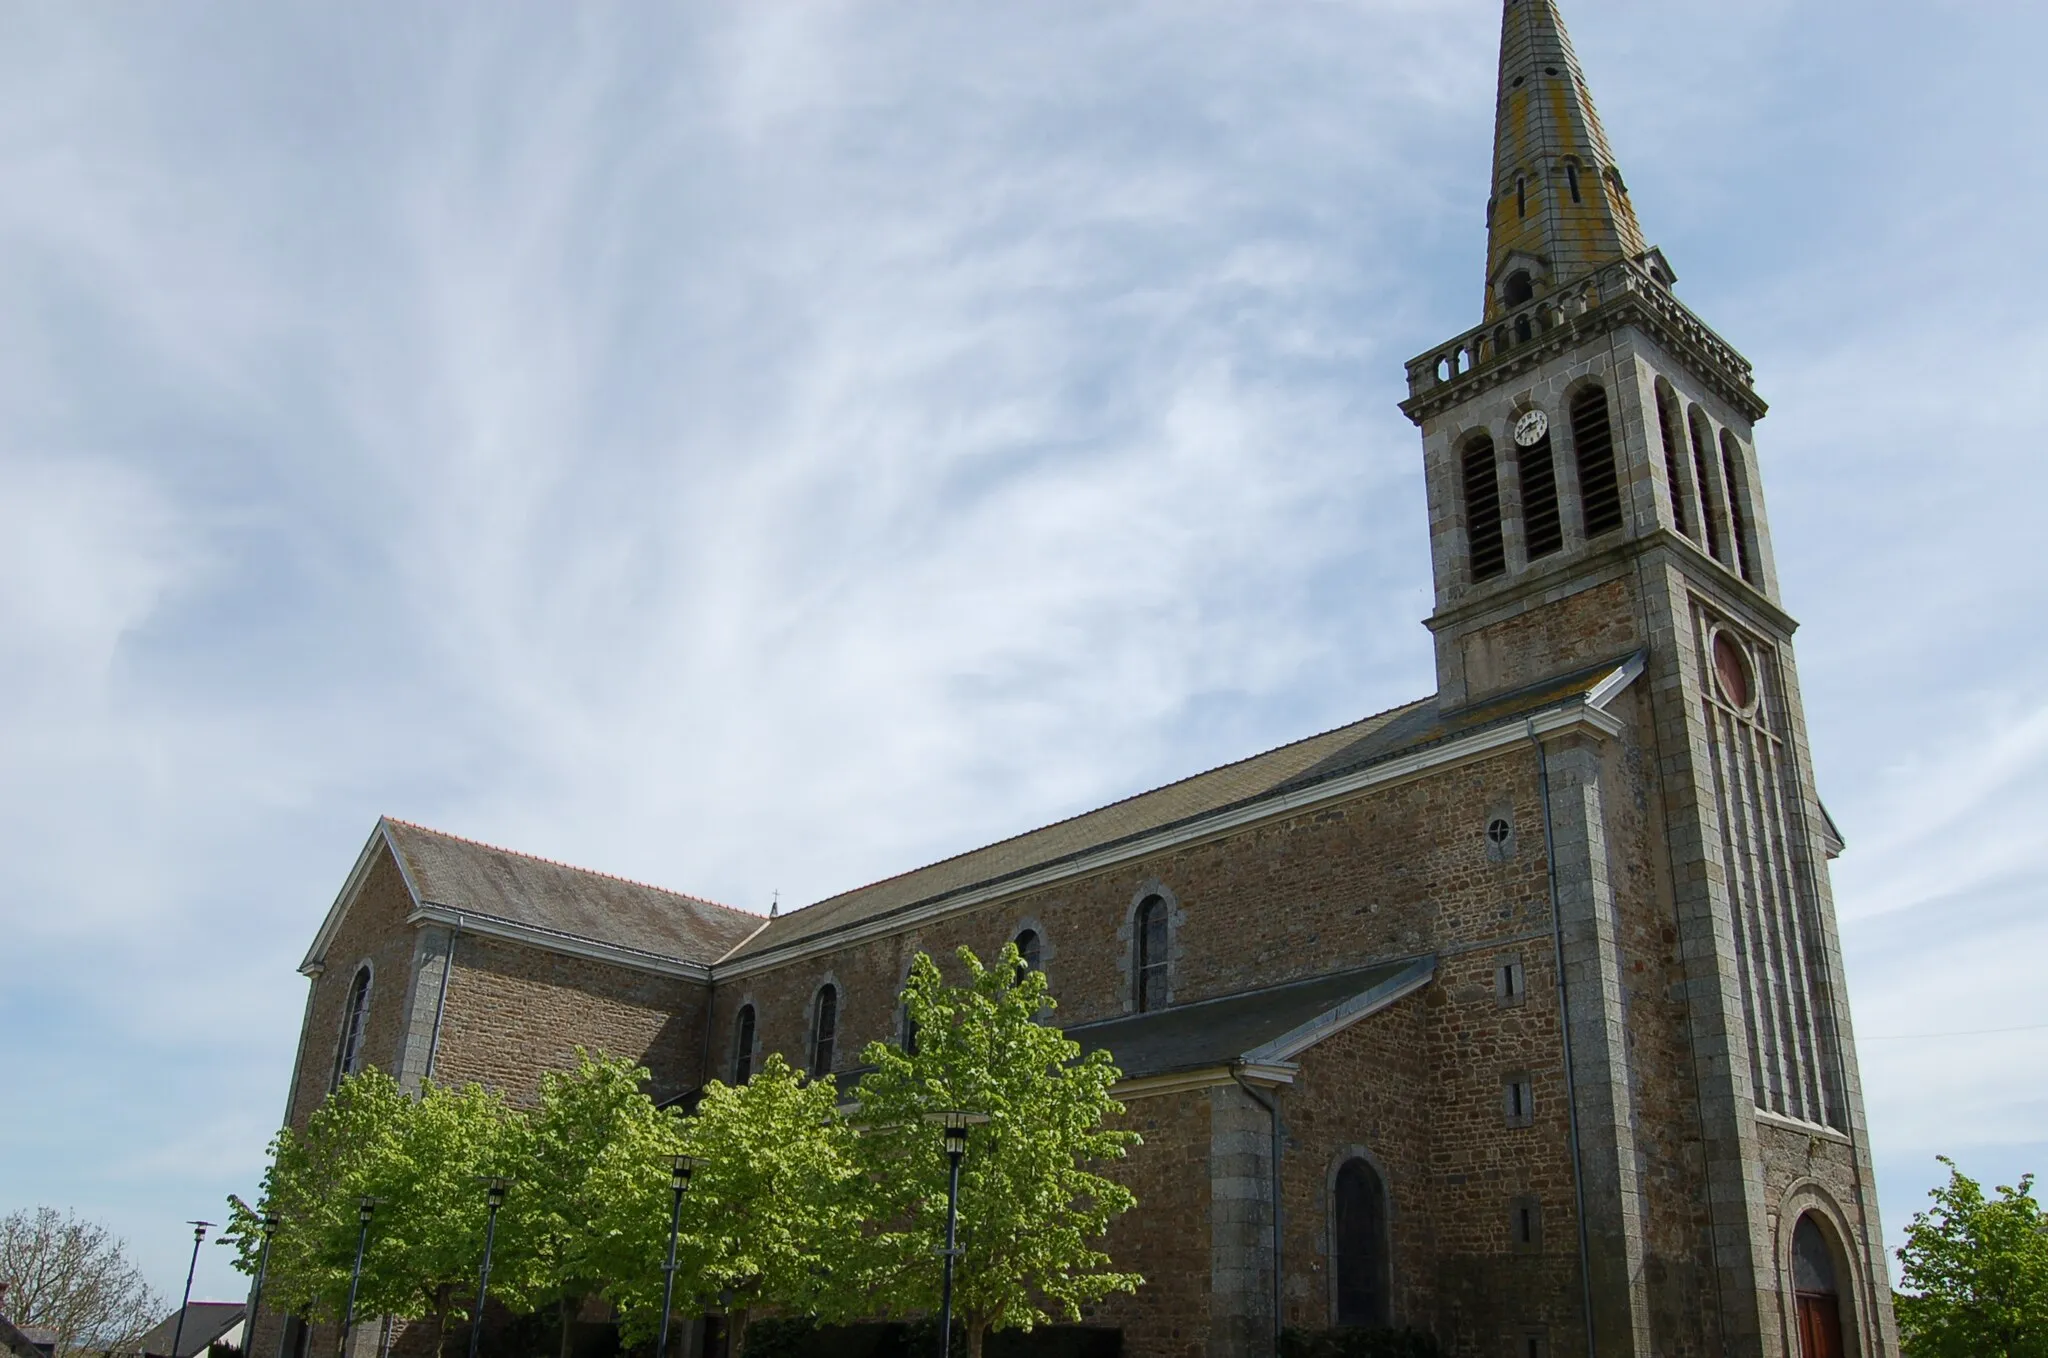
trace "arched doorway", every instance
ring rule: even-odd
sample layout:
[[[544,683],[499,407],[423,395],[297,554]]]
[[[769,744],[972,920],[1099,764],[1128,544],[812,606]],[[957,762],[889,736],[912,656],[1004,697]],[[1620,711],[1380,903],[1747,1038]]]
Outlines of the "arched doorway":
[[[1374,1167],[1363,1158],[1351,1158],[1341,1165],[1334,1182],[1333,1231],[1336,1323],[1341,1327],[1385,1328],[1390,1322],[1390,1274],[1387,1247],[1387,1210],[1385,1185]]]
[[[1792,1268],[1799,1339],[1799,1358],[1847,1358],[1835,1259],[1825,1228],[1811,1212],[1800,1218],[1793,1235]]]

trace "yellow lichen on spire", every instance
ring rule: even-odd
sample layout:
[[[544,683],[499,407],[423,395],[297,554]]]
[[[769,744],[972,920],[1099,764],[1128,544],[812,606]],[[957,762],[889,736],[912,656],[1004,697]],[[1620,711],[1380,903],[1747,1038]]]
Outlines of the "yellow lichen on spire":
[[[1498,90],[1493,189],[1488,209],[1489,241],[1485,318],[1490,320],[1524,300],[1520,274],[1535,295],[1566,284],[1607,264],[1642,255],[1647,248],[1562,19],[1551,0],[1505,0]]]

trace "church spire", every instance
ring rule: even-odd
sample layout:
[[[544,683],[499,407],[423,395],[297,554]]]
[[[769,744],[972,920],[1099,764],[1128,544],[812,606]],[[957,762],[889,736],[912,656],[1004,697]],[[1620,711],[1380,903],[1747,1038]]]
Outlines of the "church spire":
[[[1560,286],[1615,261],[1644,255],[1646,246],[1561,16],[1552,0],[1505,0],[1498,92],[1493,187],[1488,211],[1489,237],[1486,319],[1490,320],[1544,290]]]

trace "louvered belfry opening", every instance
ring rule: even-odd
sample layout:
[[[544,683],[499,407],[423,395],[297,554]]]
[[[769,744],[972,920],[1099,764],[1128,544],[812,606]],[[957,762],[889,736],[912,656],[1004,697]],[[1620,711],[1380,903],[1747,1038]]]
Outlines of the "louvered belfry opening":
[[[1721,516],[1717,511],[1714,481],[1710,474],[1711,438],[1702,415],[1695,407],[1690,419],[1695,479],[1700,505],[1705,548],[1710,556],[1724,561],[1721,538]]]
[[[1667,476],[1669,502],[1675,531],[1689,538],[1694,536],[1685,502],[1684,479],[1682,472],[1683,446],[1678,428],[1679,420],[1675,399],[1668,386],[1660,378],[1656,390],[1656,403]]]
[[[1748,529],[1742,503],[1747,482],[1742,475],[1742,460],[1733,435],[1725,429],[1721,433],[1722,467],[1729,508],[1730,534],[1739,573],[1746,582],[1755,583]]]
[[[1471,577],[1475,582],[1497,577],[1505,572],[1506,560],[1495,452],[1491,439],[1482,434],[1468,442],[1463,452],[1462,475],[1467,524]]]
[[[1581,389],[1571,400],[1570,409],[1585,533],[1588,540],[1622,527],[1623,521],[1620,482],[1607,397],[1603,388],[1592,384]]]
[[[1520,482],[1527,554],[1532,561],[1560,551],[1563,545],[1563,532],[1557,487],[1552,441],[1547,433],[1534,444],[1517,450],[1517,463]]]

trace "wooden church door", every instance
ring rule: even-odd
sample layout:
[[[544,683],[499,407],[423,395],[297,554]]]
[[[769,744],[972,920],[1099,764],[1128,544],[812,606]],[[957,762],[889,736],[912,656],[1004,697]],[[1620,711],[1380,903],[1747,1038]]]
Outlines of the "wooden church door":
[[[1793,1244],[1793,1276],[1799,1336],[1800,1358],[1847,1358],[1833,1255],[1820,1224],[1810,1215],[1802,1217],[1795,1230]]]

